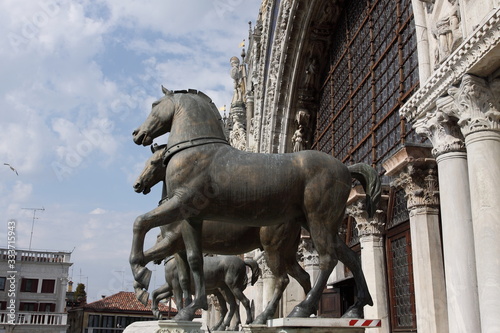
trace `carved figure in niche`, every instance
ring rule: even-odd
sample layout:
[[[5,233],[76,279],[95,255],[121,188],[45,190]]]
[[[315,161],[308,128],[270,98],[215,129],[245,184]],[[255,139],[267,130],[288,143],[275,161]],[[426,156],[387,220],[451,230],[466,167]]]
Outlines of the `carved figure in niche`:
[[[315,85],[315,80],[318,70],[318,62],[316,57],[315,57],[311,54],[309,57],[305,72],[304,87],[306,89],[314,89]]]
[[[437,48],[435,50],[435,64],[436,66],[443,62],[462,41],[460,25],[461,20],[460,11],[458,0],[447,0],[452,5],[448,9],[444,11],[445,15],[442,15],[440,19],[436,23],[432,33],[438,44]]]
[[[309,143],[308,138],[309,133],[308,128],[310,116],[309,112],[306,110],[298,110],[295,120],[298,126],[298,128],[294,133],[292,137],[293,148],[293,152],[296,152],[307,149],[307,144]]]
[[[243,81],[243,76],[240,67],[240,61],[238,57],[234,56],[230,59],[231,68],[230,73],[231,77],[234,81],[234,93],[233,95],[232,104],[239,103],[237,102],[242,103],[243,101],[243,85],[242,87]]]
[[[293,152],[297,152],[306,149],[306,145],[307,141],[305,139],[305,130],[303,126],[299,124],[299,127],[295,132],[292,137],[293,147]]]

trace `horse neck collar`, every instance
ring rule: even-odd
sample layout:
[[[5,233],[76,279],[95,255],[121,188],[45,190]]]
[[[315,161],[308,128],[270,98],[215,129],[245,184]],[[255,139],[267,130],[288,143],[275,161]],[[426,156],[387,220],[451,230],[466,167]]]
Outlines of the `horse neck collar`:
[[[173,156],[173,155],[180,151],[193,147],[214,143],[220,143],[230,145],[226,139],[215,137],[203,137],[199,138],[195,138],[190,140],[183,141],[173,144],[168,143],[164,153],[163,160],[165,167]]]

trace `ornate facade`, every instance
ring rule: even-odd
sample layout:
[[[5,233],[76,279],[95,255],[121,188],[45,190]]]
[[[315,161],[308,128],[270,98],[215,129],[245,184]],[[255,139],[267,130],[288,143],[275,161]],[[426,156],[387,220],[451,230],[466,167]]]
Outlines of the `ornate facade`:
[[[245,141],[239,148],[254,152],[281,153],[317,148],[347,163],[366,162],[377,168],[386,187],[384,210],[373,219],[368,221],[359,202],[364,195],[354,190],[346,218],[346,242],[359,253],[367,280],[375,301],[374,307],[365,307],[365,317],[382,318],[383,326],[376,332],[497,332],[495,320],[500,310],[500,241],[500,67],[500,2],[496,0],[263,0],[255,27],[250,29],[249,44],[243,59],[245,79],[244,103],[235,103],[235,117],[244,121]],[[342,313],[342,300],[353,296],[350,273],[339,263],[319,308],[323,315]],[[281,315],[286,315],[288,295],[285,295]]]

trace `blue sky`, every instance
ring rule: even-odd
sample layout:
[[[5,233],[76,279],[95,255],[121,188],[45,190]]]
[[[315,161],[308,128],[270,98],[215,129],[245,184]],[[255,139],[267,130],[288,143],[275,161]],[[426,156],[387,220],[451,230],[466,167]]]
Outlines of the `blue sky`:
[[[45,208],[36,212],[31,249],[65,250],[72,251],[72,281],[86,283],[89,301],[123,290],[131,290],[132,279],[128,263],[132,224],[136,216],[155,207],[160,197],[160,187],[145,196],[134,192],[132,185],[150,154],[150,149],[133,144],[131,133],[146,117],[154,100],[161,96],[161,85],[174,90],[191,88],[201,90],[211,97],[218,107],[230,103],[232,94],[229,58],[242,52],[239,45],[243,39],[248,39],[248,21],[255,23],[261,1],[227,0],[152,0],[146,1],[124,0],[43,0],[35,1],[5,0],[0,3],[0,214],[0,246],[6,246],[7,220],[17,220],[17,248],[29,248],[34,211],[22,208]],[[152,286],[163,284],[162,267],[157,267],[158,274],[154,274]],[[153,230],[147,241],[151,244],[157,232]],[[2,163],[10,163],[17,171],[18,175]]]

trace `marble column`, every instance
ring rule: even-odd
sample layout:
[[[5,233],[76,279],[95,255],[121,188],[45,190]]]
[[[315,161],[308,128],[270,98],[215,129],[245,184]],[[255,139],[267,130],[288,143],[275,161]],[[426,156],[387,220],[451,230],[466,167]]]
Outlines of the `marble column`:
[[[355,219],[361,247],[361,259],[362,269],[365,276],[366,282],[374,303],[373,306],[364,306],[364,317],[368,319],[382,319],[382,328],[366,328],[365,333],[390,333],[389,314],[387,296],[388,295],[386,270],[383,232],[385,223],[384,224],[385,217],[382,210],[378,210],[374,217],[369,218],[366,210],[363,204],[365,198],[361,198],[355,203],[347,207],[347,213]]]
[[[455,107],[451,96],[437,100],[435,112],[415,122],[414,127],[418,133],[427,137],[433,144],[432,152],[436,160],[438,168],[439,188],[444,259],[446,278],[446,288],[448,312],[449,332],[460,333],[481,332],[478,300],[474,245],[467,159],[463,137],[456,122],[449,118],[446,113]]]
[[[465,138],[467,152],[471,199],[473,230],[474,234],[479,303],[482,333],[489,333],[498,332],[498,317],[500,310],[500,199],[500,78],[489,82],[485,79],[467,74],[463,76],[460,86],[450,88],[448,92],[453,97],[455,106],[448,114],[457,118],[458,123]]]
[[[430,153],[417,147],[405,147],[384,164],[389,175],[397,175],[396,179],[391,185],[405,189],[407,201],[407,206],[410,213],[410,225],[415,301],[418,331],[428,333],[448,333],[448,326],[447,307],[444,270],[439,221],[439,197],[437,173],[434,159],[430,157]]]

